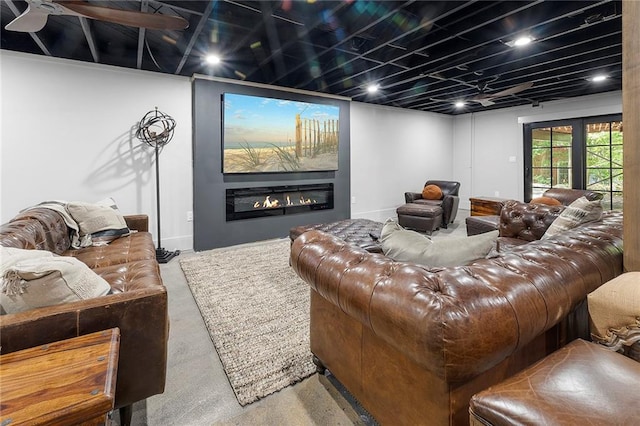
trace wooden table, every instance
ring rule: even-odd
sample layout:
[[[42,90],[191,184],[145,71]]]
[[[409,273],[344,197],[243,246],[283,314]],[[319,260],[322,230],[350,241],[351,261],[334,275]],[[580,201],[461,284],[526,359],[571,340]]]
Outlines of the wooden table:
[[[469,198],[471,206],[471,216],[478,216],[499,215],[502,208],[504,202],[508,200],[504,198],[480,196],[481,197],[473,197]]]
[[[107,424],[107,414],[113,409],[117,370],[120,333],[118,328],[111,329],[41,346],[10,353],[0,356],[0,426],[27,425],[70,425],[81,424],[94,425]]]

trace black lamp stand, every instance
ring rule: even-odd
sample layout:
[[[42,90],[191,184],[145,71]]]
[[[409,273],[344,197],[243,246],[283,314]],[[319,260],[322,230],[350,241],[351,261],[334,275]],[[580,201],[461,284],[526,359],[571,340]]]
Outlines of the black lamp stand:
[[[157,214],[157,237],[156,260],[160,263],[168,263],[172,259],[180,254],[180,250],[173,251],[169,251],[163,248],[161,244],[161,232],[160,207],[160,188],[159,165],[159,148],[157,143],[154,148],[155,148],[156,188]]]

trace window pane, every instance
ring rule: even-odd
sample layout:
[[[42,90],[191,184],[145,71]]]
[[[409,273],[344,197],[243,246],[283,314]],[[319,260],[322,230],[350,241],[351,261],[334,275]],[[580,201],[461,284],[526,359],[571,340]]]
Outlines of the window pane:
[[[621,145],[615,145],[611,147],[611,162],[612,167],[622,167],[623,165],[623,146]]]
[[[565,147],[561,148],[552,148],[552,162],[553,167],[571,167],[571,147]]]
[[[601,201],[601,204],[604,210],[610,210],[611,208],[611,192],[599,191],[599,192],[603,194],[603,197]]]
[[[611,190],[608,186],[606,188],[604,187],[605,183],[610,181],[610,169],[606,168],[596,169],[587,169],[587,189],[596,190]]]
[[[551,146],[551,141],[550,136],[551,128],[541,128],[537,129],[532,129],[532,148],[542,148]]]
[[[543,186],[550,187],[551,183],[551,170],[548,168],[535,168],[535,166],[532,170],[532,180],[533,186]]]
[[[623,173],[622,169],[613,169],[612,172],[612,187],[611,189],[615,191],[623,191]]]
[[[552,128],[552,144],[554,147],[559,146],[572,146],[572,126],[561,126]]]
[[[592,146],[587,149],[587,156],[586,160],[587,164],[587,167],[609,167],[610,163],[610,158],[611,154],[609,146]]]
[[[612,137],[612,142],[618,143],[622,143],[621,139],[623,130],[623,125],[622,121],[612,121],[614,122],[610,122]],[[615,141],[619,138],[620,138],[619,142]]]
[[[532,167],[551,167],[551,153],[550,149],[544,148],[542,149],[532,149]]]
[[[622,210],[623,208],[623,193],[621,192],[614,192],[612,195],[612,207],[610,207],[614,210]]]
[[[557,188],[572,188],[571,169],[567,168],[552,168],[552,187]]]
[[[588,132],[586,135],[586,140],[587,146],[592,146],[609,145],[610,141],[610,135],[609,130],[605,132],[595,132],[597,133]]]

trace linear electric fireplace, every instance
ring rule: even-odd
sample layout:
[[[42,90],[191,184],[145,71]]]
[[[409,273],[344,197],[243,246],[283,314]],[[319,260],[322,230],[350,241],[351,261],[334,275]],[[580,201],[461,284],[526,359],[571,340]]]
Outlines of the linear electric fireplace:
[[[229,221],[261,217],[300,213],[334,208],[333,183],[324,184],[294,185],[226,189],[226,220]]]

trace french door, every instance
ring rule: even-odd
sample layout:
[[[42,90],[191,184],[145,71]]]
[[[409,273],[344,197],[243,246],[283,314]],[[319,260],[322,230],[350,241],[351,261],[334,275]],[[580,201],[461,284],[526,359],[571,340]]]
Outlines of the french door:
[[[603,193],[604,197],[602,203],[605,209],[622,210],[623,176],[623,128],[620,114],[615,115],[534,123],[529,123],[524,126],[524,190],[525,202],[540,196],[549,188],[565,188],[588,189]]]

